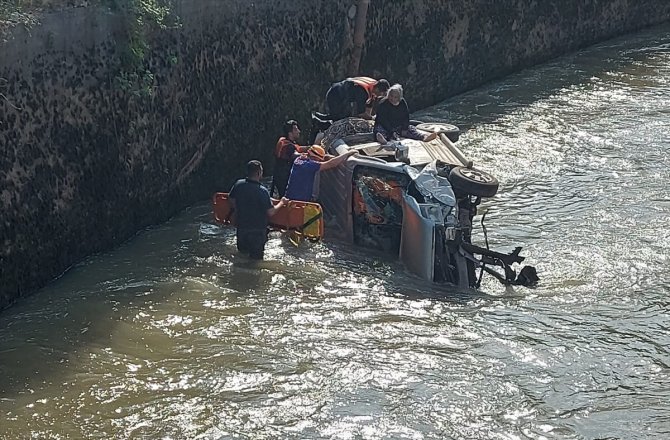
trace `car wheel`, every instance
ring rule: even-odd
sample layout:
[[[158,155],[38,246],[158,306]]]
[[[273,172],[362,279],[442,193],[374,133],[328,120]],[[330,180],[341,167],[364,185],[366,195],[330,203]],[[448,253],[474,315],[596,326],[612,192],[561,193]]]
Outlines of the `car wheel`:
[[[433,132],[437,132],[443,134],[447,136],[451,142],[457,142],[460,136],[460,129],[456,126],[451,124],[443,123],[421,123],[417,125],[416,124],[416,128],[423,131]]]
[[[474,168],[456,167],[451,170],[449,176],[449,180],[456,191],[474,196],[485,197],[492,197],[497,193],[499,186],[498,180],[493,176],[483,171]]]

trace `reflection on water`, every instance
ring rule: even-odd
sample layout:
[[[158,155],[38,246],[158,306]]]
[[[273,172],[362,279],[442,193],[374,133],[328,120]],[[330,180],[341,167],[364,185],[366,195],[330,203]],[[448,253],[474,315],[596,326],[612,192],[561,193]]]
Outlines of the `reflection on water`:
[[[485,205],[490,244],[505,249],[522,243],[529,262],[538,266],[542,280],[539,288],[506,290],[489,279],[481,293],[457,292],[423,282],[407,274],[396,261],[335,243],[306,244],[297,249],[278,234],[272,237],[265,262],[256,264],[236,255],[233,231],[212,225],[209,205],[197,205],[168,223],[148,230],[115,251],[88,259],[48,287],[0,315],[0,438],[412,438],[502,439],[517,438],[667,438],[670,434],[670,343],[668,316],[670,224],[669,172],[670,29],[666,26],[589,49],[458,97],[415,115],[420,120],[450,120],[467,129],[460,144],[477,165],[499,177],[502,191]]]

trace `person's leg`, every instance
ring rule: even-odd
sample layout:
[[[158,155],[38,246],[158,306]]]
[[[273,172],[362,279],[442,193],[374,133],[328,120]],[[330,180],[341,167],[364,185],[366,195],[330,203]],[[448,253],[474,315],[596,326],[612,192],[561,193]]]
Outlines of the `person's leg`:
[[[264,246],[263,248],[255,250],[249,253],[249,258],[253,260],[263,260],[264,258]]]
[[[277,190],[278,198],[284,197],[286,191],[286,187],[288,182],[288,174],[291,172],[284,169],[277,169],[275,175],[273,175],[273,184]]]
[[[409,124],[408,129],[402,131],[401,136],[411,139],[424,141],[425,142],[429,142],[433,140],[437,137],[437,133],[422,134],[417,130],[415,126]]]
[[[286,192],[287,182],[288,184],[287,179],[283,179],[282,181],[278,181],[277,186],[277,190],[278,198],[280,199],[284,197]]]
[[[263,260],[264,256],[264,251],[265,245],[267,241],[267,231],[258,231],[251,236],[250,243],[251,248],[249,254],[249,258],[256,260]]]
[[[390,137],[388,133],[381,125],[377,124],[375,124],[373,131],[376,140],[382,145],[386,145],[388,142],[388,138]]]
[[[431,132],[431,133],[424,135],[423,141],[425,142],[429,142],[437,138],[438,137],[438,133],[434,132]]]
[[[350,106],[344,89],[342,84],[338,83],[333,85],[328,91],[326,95],[326,106],[328,113],[328,118],[334,121],[346,118],[346,117],[350,116]]]
[[[248,241],[248,235],[249,234],[244,231],[240,231],[238,228],[236,236],[237,238],[237,248],[239,252],[245,254],[249,254],[250,250],[249,244]]]
[[[329,115],[321,113],[316,112],[312,112],[311,119],[312,124],[310,131],[309,144],[312,145],[316,144],[320,142],[319,135],[325,131],[332,125],[333,121],[329,119]]]

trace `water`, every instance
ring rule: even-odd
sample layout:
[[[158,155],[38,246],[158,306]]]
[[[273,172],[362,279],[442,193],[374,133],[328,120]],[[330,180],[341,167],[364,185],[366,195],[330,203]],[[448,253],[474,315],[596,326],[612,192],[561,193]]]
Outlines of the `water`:
[[[257,266],[236,255],[233,231],[212,226],[209,205],[195,206],[169,222],[146,231],[114,251],[88,259],[48,287],[0,314],[0,438],[135,438],[274,439],[278,438],[389,439],[657,439],[670,438],[670,337],[669,329],[670,183],[670,25],[600,45],[455,98],[414,116],[426,120],[449,120],[467,128],[460,145],[479,167],[495,174],[502,182],[500,193],[484,205],[491,244],[506,251],[519,243],[542,277],[539,288],[506,290],[489,279],[480,293],[457,292],[423,282],[407,274],[396,261],[332,243],[295,247],[278,235],[269,242],[268,260]]]

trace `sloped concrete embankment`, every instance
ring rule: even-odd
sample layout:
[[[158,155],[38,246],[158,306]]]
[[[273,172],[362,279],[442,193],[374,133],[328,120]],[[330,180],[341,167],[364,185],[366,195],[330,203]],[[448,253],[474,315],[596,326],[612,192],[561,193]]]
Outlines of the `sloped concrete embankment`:
[[[95,6],[45,14],[31,30],[14,29],[0,48],[0,308],[45,284],[84,256],[110,248],[146,226],[164,221],[186,206],[230,185],[242,172],[245,160],[259,158],[270,164],[271,152],[282,121],[291,116],[306,123],[309,110],[318,108],[330,83],[348,75],[358,0],[193,0],[179,2],[176,8],[182,26],[153,33],[145,68],[151,74],[150,93],[134,93],[119,81],[120,58],[127,47],[128,24],[121,16]],[[438,0],[370,1],[360,72],[404,83],[415,107],[428,105],[502,75],[592,43],[670,18],[670,4],[662,0],[564,0],[558,5],[528,0],[443,2]]]

